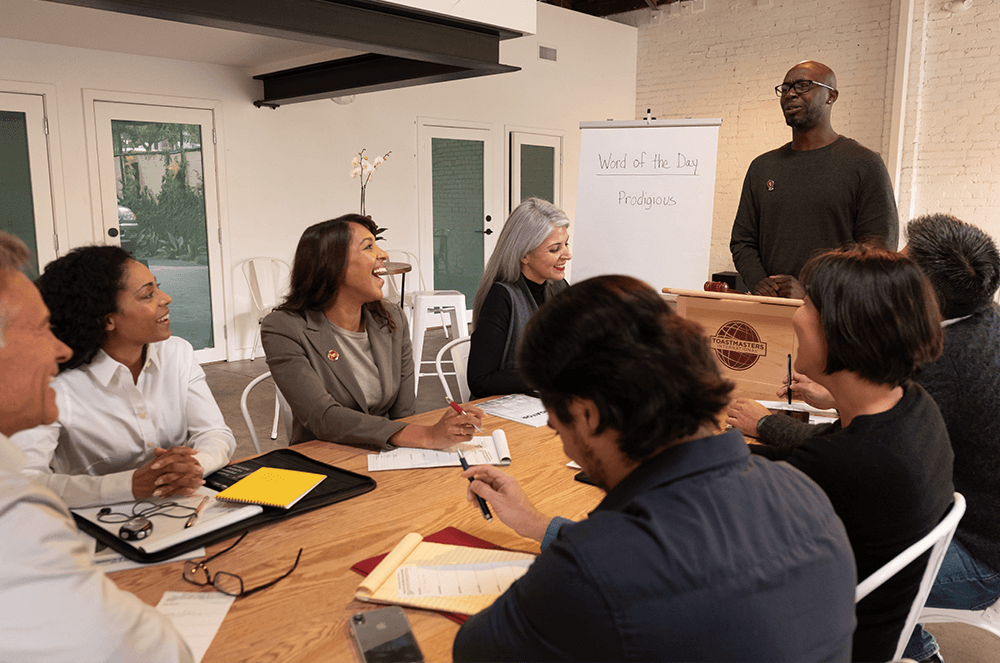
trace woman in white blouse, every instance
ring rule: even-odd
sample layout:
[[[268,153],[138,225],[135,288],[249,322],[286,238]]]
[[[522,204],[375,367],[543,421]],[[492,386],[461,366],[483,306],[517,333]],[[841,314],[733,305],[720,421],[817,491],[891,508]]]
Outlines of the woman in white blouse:
[[[12,439],[29,457],[24,471],[48,486],[72,508],[139,499],[193,494],[204,482],[202,477],[229,463],[236,441],[226,425],[188,341],[171,336],[169,313],[170,296],[160,290],[150,270],[117,246],[92,246],[79,248],[49,264],[36,283],[51,313],[51,324],[57,337],[72,348],[73,356],[60,366],[60,374],[53,382],[60,414],[56,423],[18,433]]]

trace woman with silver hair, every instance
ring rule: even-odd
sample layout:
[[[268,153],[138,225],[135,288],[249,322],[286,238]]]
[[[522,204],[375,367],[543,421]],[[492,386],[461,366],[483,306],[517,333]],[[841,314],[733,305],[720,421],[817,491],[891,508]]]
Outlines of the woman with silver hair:
[[[547,201],[530,197],[518,205],[507,220],[491,257],[487,264],[474,301],[473,315],[474,331],[472,335],[468,369],[469,389],[475,397],[522,392],[527,388],[518,375],[515,363],[517,346],[531,317],[543,303],[568,286],[565,280],[565,265],[572,257],[569,248],[568,218],[564,212]]]

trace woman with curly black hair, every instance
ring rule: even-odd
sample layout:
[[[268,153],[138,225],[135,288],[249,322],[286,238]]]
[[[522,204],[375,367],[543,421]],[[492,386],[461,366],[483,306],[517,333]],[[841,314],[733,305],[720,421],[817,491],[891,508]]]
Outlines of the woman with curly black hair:
[[[170,296],[160,290],[150,270],[117,246],[90,246],[79,248],[49,264],[36,283],[49,309],[54,334],[73,349],[73,357],[60,366],[60,374],[53,382],[60,414],[58,422],[19,433],[11,438],[29,457],[24,472],[35,476],[72,507],[190,494],[203,484],[203,476],[229,463],[236,444],[208,387],[190,342],[171,336],[169,313]]]

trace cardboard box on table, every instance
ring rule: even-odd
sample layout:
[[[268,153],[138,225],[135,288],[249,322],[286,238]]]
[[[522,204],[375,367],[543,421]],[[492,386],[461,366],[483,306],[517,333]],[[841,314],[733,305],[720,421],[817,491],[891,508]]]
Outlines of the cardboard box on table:
[[[794,361],[797,345],[791,319],[804,300],[667,288],[663,288],[663,293],[677,296],[676,310],[678,314],[702,325],[725,375],[737,384],[735,395],[762,400],[777,400],[776,393],[787,374],[787,356],[791,353]]]

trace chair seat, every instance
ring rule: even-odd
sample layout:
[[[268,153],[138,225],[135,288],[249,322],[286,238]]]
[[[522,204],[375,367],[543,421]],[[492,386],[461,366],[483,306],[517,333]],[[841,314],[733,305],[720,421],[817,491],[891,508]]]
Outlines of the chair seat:
[[[937,623],[956,622],[968,624],[988,631],[1000,637],[1000,600],[980,611],[924,607],[920,614],[918,621],[922,623]]]

